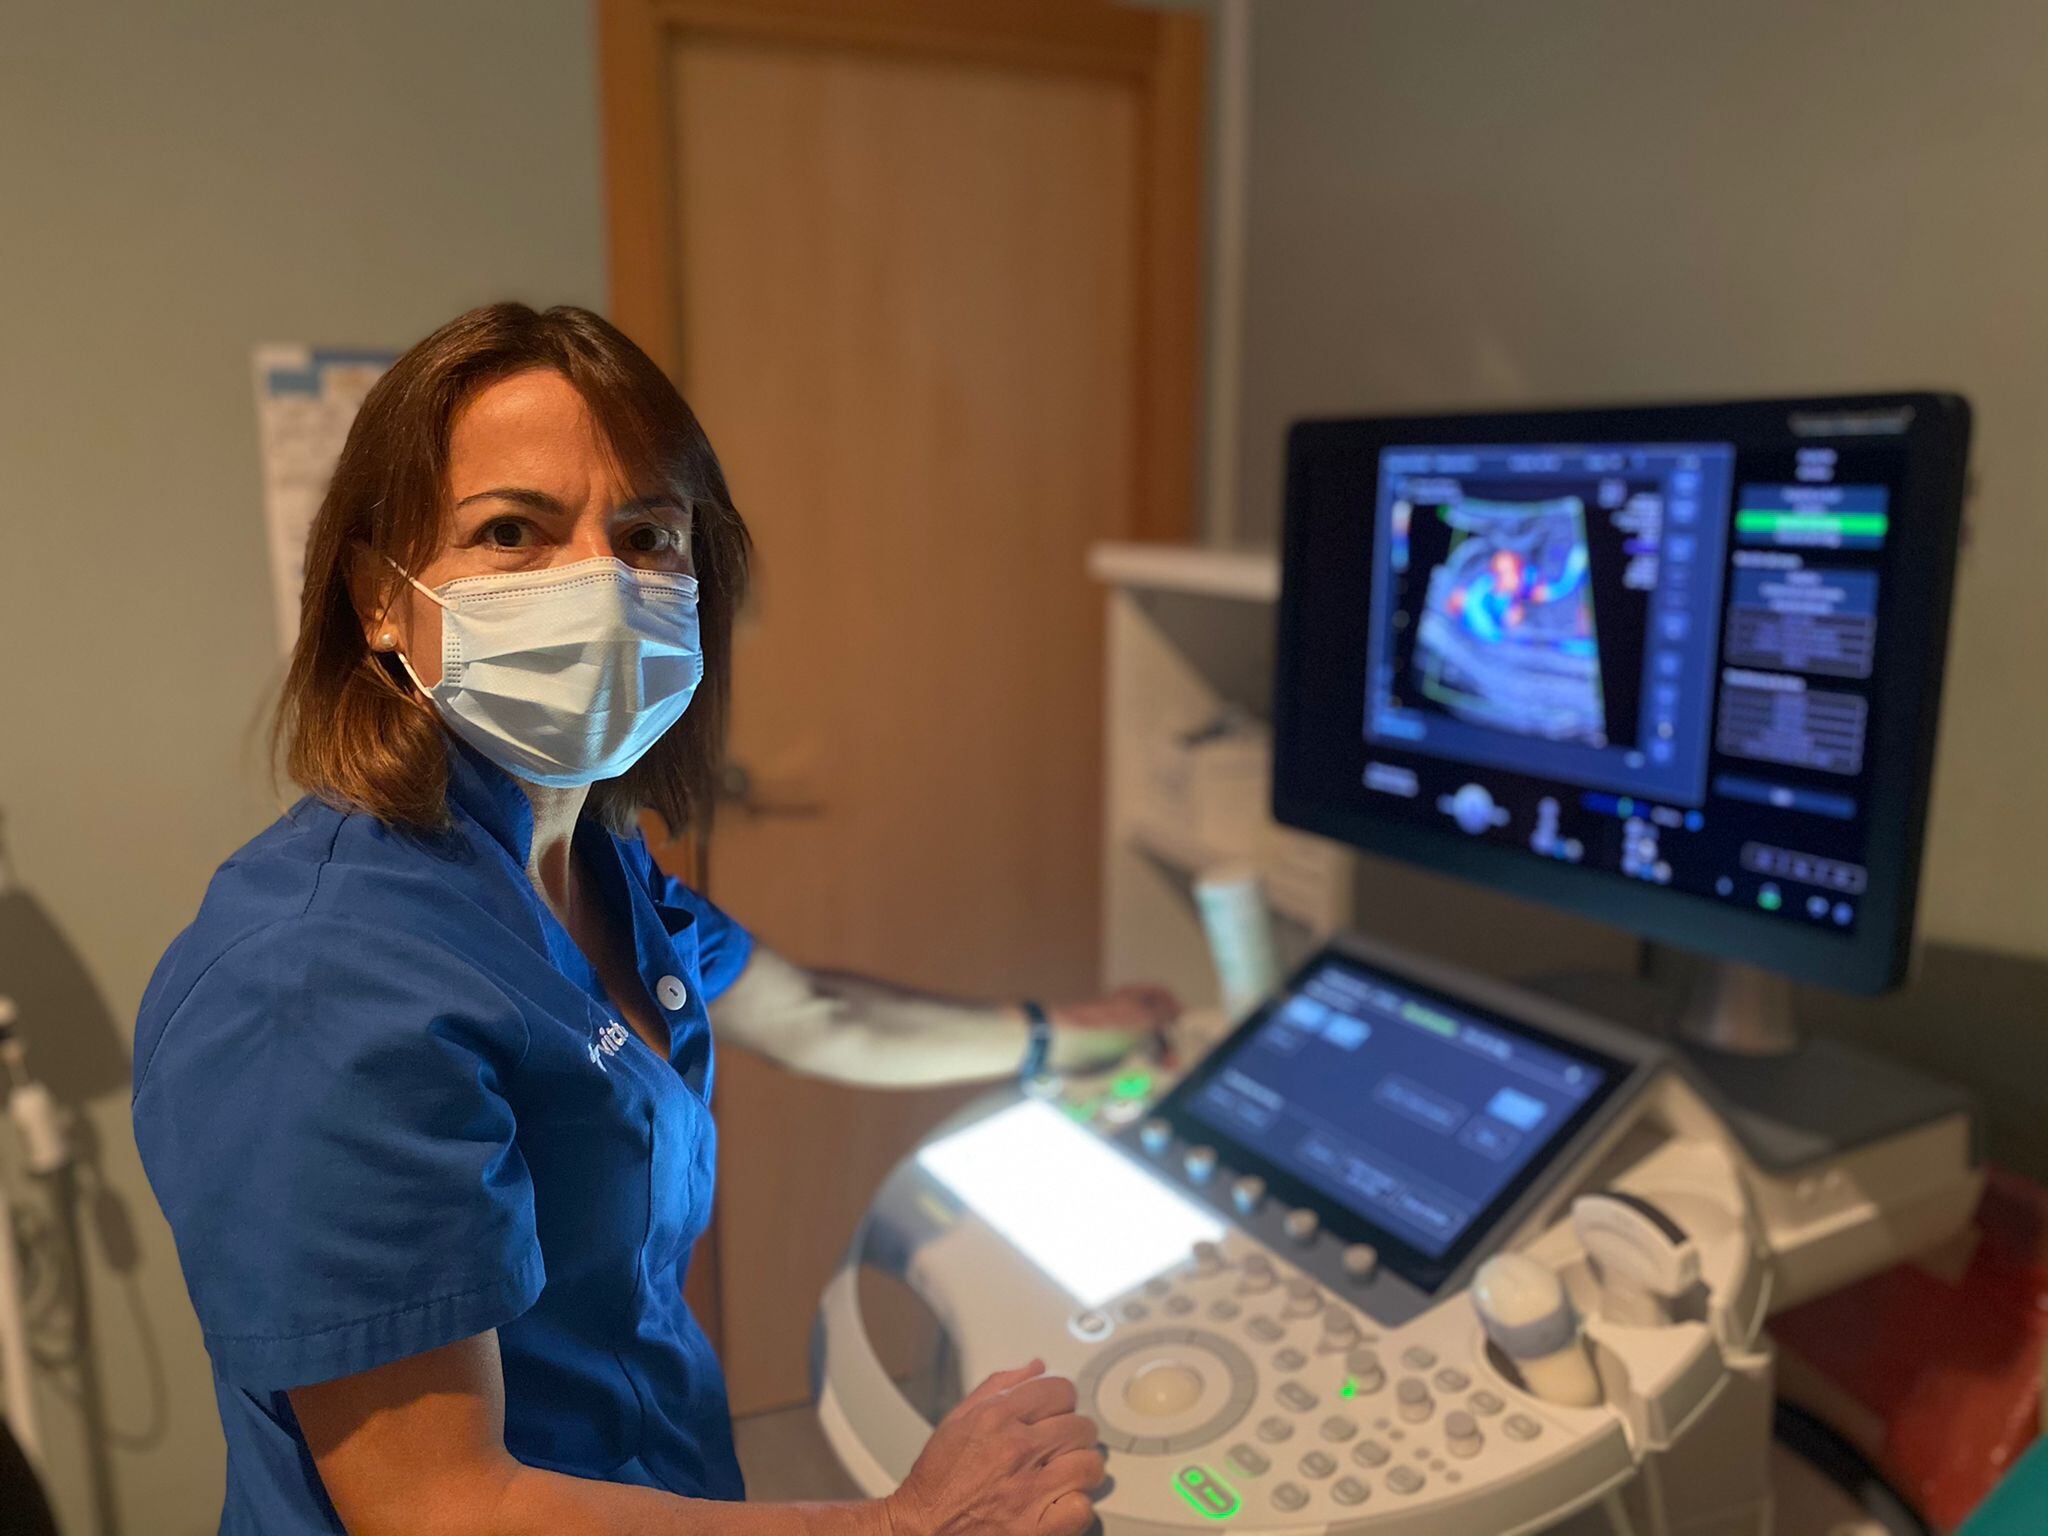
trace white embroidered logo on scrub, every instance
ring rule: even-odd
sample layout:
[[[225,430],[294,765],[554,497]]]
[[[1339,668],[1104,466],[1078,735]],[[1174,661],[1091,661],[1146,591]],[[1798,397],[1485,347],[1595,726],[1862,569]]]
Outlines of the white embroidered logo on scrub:
[[[628,1037],[625,1027],[616,1020],[610,1020],[600,1029],[586,1049],[591,1062],[602,1070],[607,1070],[604,1058],[616,1055],[625,1045]]]

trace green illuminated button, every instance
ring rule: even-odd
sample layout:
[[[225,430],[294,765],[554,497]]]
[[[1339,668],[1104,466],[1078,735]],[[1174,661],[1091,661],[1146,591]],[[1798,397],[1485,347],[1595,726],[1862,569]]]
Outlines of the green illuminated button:
[[[1143,1098],[1150,1093],[1153,1085],[1153,1076],[1145,1072],[1130,1072],[1115,1078],[1110,1090],[1113,1097],[1126,1100]]]
[[[1782,905],[1782,893],[1775,884],[1765,884],[1759,891],[1757,897],[1758,906],[1767,911],[1777,911]]]
[[[1427,1007],[1418,1002],[1410,1000],[1402,1003],[1399,1011],[1402,1018],[1413,1025],[1448,1038],[1455,1038],[1459,1031],[1457,1022],[1441,1012]]]
[[[1235,1490],[1206,1467],[1191,1464],[1179,1470],[1174,1476],[1174,1486],[1182,1498],[1197,1512],[1210,1519],[1225,1519],[1237,1513],[1241,1506],[1241,1501]]]

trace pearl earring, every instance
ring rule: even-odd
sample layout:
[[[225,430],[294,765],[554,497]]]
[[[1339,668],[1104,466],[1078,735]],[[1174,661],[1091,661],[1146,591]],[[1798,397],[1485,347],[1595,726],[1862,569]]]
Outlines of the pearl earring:
[[[378,649],[386,651],[396,650],[398,640],[394,631],[387,629],[379,633],[376,640],[376,645]]]

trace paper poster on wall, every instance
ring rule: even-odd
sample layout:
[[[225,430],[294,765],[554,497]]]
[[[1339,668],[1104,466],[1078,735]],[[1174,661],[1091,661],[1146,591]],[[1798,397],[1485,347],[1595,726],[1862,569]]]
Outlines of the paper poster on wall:
[[[296,640],[307,534],[329,482],[349,428],[368,390],[397,357],[393,352],[372,349],[313,347],[295,344],[259,344],[253,354],[265,516],[280,637],[287,654]]]

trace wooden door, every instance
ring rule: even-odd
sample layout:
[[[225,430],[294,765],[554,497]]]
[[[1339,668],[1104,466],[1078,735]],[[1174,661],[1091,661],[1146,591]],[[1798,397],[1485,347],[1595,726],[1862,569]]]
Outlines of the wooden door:
[[[751,802],[723,813],[712,850],[712,894],[768,942],[799,960],[977,996],[1078,995],[1097,984],[1103,601],[1084,576],[1085,549],[1098,539],[1187,530],[1192,380],[1192,280],[1178,288],[1189,315],[1169,326],[1154,281],[1191,264],[1191,245],[1165,259],[1159,203],[1181,197],[1194,146],[1163,156],[1160,69],[1190,62],[1172,23],[1081,4],[947,4],[873,6],[871,30],[849,23],[864,7],[761,3],[674,7],[681,23],[658,30],[668,305],[638,322],[666,325],[672,365],[716,446],[758,544],[758,586],[737,642],[732,757]],[[964,1095],[856,1092],[806,1081],[730,1049],[720,1071],[721,1187],[715,1244],[721,1344],[738,1413],[803,1399],[809,1315],[861,1209],[885,1169]]]

